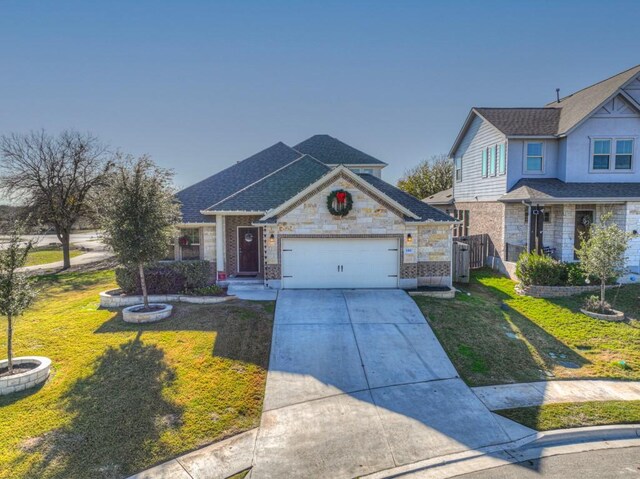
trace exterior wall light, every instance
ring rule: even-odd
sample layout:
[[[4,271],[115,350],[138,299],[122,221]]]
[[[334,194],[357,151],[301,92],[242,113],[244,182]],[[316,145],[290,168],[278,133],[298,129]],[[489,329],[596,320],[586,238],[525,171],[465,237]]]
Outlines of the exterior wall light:
[[[413,234],[409,233],[407,235],[407,242],[408,244],[412,244],[413,240],[412,235]]]
[[[275,241],[275,237],[273,233],[271,235],[270,233],[269,239],[269,243],[270,245],[274,245]]]

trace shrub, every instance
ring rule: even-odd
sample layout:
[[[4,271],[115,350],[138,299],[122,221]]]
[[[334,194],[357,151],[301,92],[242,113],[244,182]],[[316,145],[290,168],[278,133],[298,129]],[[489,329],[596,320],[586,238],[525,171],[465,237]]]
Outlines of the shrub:
[[[586,277],[584,273],[580,267],[578,263],[564,263],[566,271],[567,281],[566,279],[567,285],[574,286],[582,286],[586,284]]]
[[[532,285],[551,286],[557,286],[565,284],[567,277],[566,265],[548,256],[531,253],[522,253],[519,258],[516,265],[516,275],[522,284],[526,286]]]
[[[199,288],[189,291],[189,294],[196,296],[221,296],[225,294],[225,289],[219,286],[214,284]]]
[[[210,261],[186,261],[184,262],[167,262],[153,263],[145,266],[145,275],[149,294],[180,294],[200,289],[208,286],[210,275]],[[116,281],[121,290],[127,294],[141,294],[141,287],[139,274],[136,266],[120,266],[116,270]]]
[[[583,308],[588,311],[605,314],[612,313],[612,309],[610,304],[605,301],[601,301],[600,297],[596,295],[591,295],[585,299],[584,303]]]

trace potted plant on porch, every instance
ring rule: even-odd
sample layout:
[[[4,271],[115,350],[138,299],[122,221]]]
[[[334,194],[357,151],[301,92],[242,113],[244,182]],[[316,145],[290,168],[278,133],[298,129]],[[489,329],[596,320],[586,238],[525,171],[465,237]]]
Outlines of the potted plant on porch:
[[[167,245],[171,243],[175,235],[175,224],[181,219],[172,184],[173,173],[154,164],[150,158],[144,156],[136,160],[127,156],[117,164],[106,192],[101,215],[105,243],[111,248],[122,265],[134,265],[138,272],[143,304],[128,307],[123,310],[123,319],[128,322],[142,323],[156,321],[169,317],[172,312],[172,305],[159,303],[150,304],[149,300],[144,268],[146,264],[160,260],[165,256]]]
[[[36,356],[13,357],[13,336],[15,319],[23,314],[31,305],[35,299],[37,294],[25,273],[18,271],[25,265],[27,256],[32,248],[31,241],[23,242],[21,237],[22,225],[16,222],[11,227],[9,240],[5,245],[4,249],[0,249],[0,315],[7,318],[7,359],[0,361],[0,395],[4,395],[34,387],[46,381],[49,375],[51,362],[48,358]]]

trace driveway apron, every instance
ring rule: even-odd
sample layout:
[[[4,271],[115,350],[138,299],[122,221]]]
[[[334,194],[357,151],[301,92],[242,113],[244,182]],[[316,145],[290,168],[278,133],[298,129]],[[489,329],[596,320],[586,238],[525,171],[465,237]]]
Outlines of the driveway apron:
[[[255,449],[251,479],[276,478],[349,478],[452,453],[508,442],[519,438],[487,409],[462,381],[413,300],[402,290],[283,290],[278,297],[263,414]],[[520,434],[527,434],[520,428],[513,428]]]

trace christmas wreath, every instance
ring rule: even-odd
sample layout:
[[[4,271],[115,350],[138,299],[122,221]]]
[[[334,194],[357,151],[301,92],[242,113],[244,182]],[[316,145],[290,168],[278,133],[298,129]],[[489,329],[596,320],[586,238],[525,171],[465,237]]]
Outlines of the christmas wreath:
[[[330,193],[327,198],[327,208],[332,215],[337,216],[345,216],[349,213],[352,208],[353,204],[352,196],[348,191],[342,190],[337,190]]]
[[[185,235],[183,236],[181,236],[178,240],[180,246],[183,247],[187,247],[191,245],[191,241],[189,237],[190,236]]]

